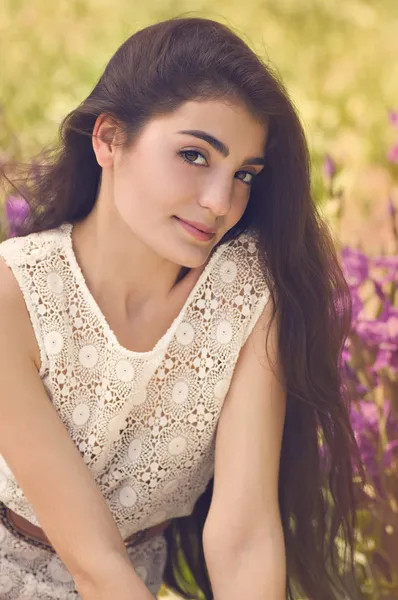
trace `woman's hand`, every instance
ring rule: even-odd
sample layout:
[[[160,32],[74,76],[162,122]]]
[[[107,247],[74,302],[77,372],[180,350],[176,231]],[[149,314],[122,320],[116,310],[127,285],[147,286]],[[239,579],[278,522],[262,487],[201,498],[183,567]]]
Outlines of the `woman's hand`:
[[[122,558],[116,556],[110,560],[106,570],[94,577],[83,576],[75,578],[75,586],[83,600],[153,600],[153,596],[146,586],[138,576],[129,561],[127,562]]]

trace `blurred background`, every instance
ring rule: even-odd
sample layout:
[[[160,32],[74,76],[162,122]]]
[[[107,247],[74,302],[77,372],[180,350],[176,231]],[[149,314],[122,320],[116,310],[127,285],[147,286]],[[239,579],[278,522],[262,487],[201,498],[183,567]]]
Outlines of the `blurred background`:
[[[0,4],[0,157],[9,155],[27,158],[56,138],[57,127],[62,117],[88,95],[114,51],[133,32],[153,22],[181,13],[210,17],[230,25],[266,60],[270,60],[284,79],[303,120],[314,162],[314,187],[319,198],[322,193],[322,160],[328,153],[341,168],[336,185],[343,186],[348,206],[341,224],[341,235],[344,241],[364,241],[374,253],[381,243],[392,246],[385,218],[385,208],[391,186],[391,175],[396,175],[398,167],[387,160],[387,154],[397,137],[397,131],[388,124],[388,111],[398,105],[398,0],[227,0],[158,0],[135,2],[124,0],[59,0],[55,3],[48,0],[3,0]]]
[[[369,471],[369,486],[361,496],[363,502],[357,560],[364,598],[398,598],[397,440],[398,390],[398,311],[395,291],[398,281],[398,244],[396,208],[398,204],[398,0],[154,0],[147,2],[118,0],[3,0],[0,6],[0,162],[10,158],[28,159],[55,141],[60,120],[88,95],[112,55],[121,43],[134,32],[154,22],[178,15],[208,17],[229,25],[266,61],[270,61],[281,75],[299,112],[307,137],[312,158],[314,196],[334,233],[355,301],[352,336],[347,344],[345,359],[347,380],[358,401],[353,420]],[[17,218],[9,205],[8,218]]]

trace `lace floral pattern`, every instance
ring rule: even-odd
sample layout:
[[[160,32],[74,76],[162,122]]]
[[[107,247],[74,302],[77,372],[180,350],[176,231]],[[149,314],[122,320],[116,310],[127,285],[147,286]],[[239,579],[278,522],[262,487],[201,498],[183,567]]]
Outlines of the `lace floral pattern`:
[[[47,550],[33,546],[15,537],[0,523],[0,600],[80,600],[80,596],[76,591],[73,579],[71,575],[57,555]],[[161,585],[167,556],[166,539],[162,536],[156,536],[134,547],[127,546],[128,555],[137,574],[155,597]]]
[[[66,223],[57,229],[7,240],[0,245],[0,254],[12,270],[22,291],[40,349],[41,361],[40,375],[50,398],[107,501],[123,538],[171,518],[189,515],[213,474],[216,427],[239,353],[268,299],[269,294],[260,264],[256,237],[249,233],[215,248],[209,261],[181,311],[166,333],[150,352],[134,352],[120,345],[87,287],[73,251],[70,224]],[[0,501],[34,524],[40,525],[32,509],[6,463],[0,456]]]

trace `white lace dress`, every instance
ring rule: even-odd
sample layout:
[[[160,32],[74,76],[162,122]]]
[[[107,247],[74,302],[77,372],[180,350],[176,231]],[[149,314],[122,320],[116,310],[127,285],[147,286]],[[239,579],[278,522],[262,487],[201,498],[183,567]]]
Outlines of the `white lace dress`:
[[[59,228],[19,238],[12,238],[0,244],[0,254],[11,269],[22,291],[40,350],[41,360],[40,376],[51,400],[108,503],[123,538],[169,519],[191,514],[196,501],[204,491],[213,474],[216,426],[240,350],[254,326],[269,297],[259,259],[256,236],[248,233],[215,248],[208,263],[182,309],[166,333],[150,352],[134,352],[121,346],[91,294],[76,260],[71,239],[72,224],[66,223]],[[20,539],[0,523],[0,600],[39,599],[44,600],[78,598],[69,572],[55,553]],[[132,565],[155,597],[161,584],[167,553],[165,537],[161,535],[128,548]],[[0,455],[0,502],[35,525],[40,524],[11,471]]]

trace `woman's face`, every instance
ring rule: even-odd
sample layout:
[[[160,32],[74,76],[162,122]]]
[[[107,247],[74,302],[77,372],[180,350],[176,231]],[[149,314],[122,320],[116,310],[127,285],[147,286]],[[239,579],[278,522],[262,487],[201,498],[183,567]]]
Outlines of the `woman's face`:
[[[138,239],[159,255],[177,264],[193,268],[203,264],[213,248],[230,229],[240,220],[247,206],[254,177],[263,169],[261,162],[264,156],[267,132],[266,126],[255,120],[242,105],[228,105],[219,101],[189,101],[172,114],[154,118],[146,125],[130,149],[116,148],[112,172],[112,200],[119,215]],[[198,223],[216,231],[212,236],[201,236],[197,231],[183,224],[185,220]],[[209,136],[207,141],[197,136],[205,134]]]

